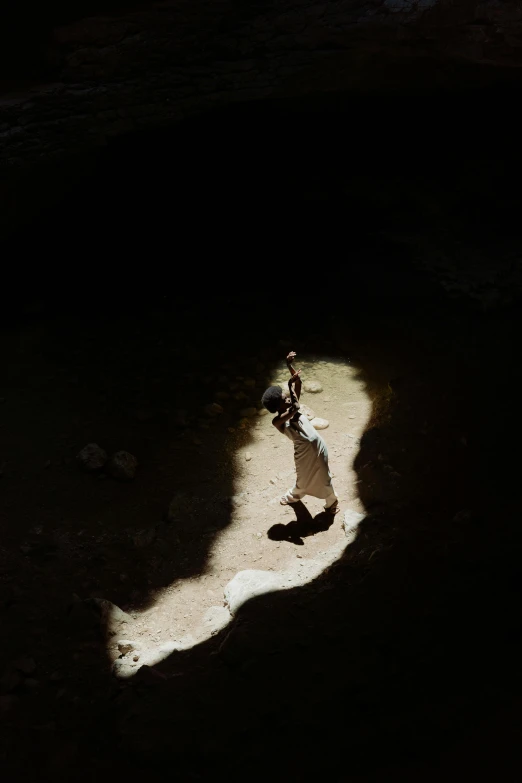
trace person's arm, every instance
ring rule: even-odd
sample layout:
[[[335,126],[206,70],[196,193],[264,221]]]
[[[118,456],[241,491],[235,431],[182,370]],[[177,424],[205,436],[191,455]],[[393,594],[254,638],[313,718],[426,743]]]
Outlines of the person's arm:
[[[301,392],[301,387],[300,370],[297,372],[293,366],[293,362],[296,356],[296,352],[292,351],[286,357],[287,365],[291,375],[288,385],[289,387],[290,395],[293,401],[295,396],[296,402],[299,400]]]
[[[283,432],[285,423],[293,417],[297,413],[298,408],[294,404],[288,408],[288,410],[273,419],[272,424],[281,432]]]
[[[300,370],[294,373],[288,382],[289,393],[292,401],[293,406],[298,409],[299,407],[299,400],[301,389]]]

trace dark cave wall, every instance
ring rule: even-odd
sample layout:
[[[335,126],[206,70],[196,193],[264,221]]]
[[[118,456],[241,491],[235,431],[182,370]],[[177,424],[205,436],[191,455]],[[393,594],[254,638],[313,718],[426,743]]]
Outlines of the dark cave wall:
[[[516,68],[522,64],[522,13],[518,3],[472,2],[457,4],[443,0],[375,0],[368,2],[350,0],[329,4],[287,0],[277,3],[240,4],[231,0],[219,2],[181,0],[147,5],[135,10],[110,12],[60,25],[59,5],[49,6],[48,24],[42,22],[39,35],[32,27],[3,86],[4,96],[0,103],[0,164],[17,167],[105,143],[108,138],[137,129],[159,127],[213,107],[239,101],[312,94],[316,92],[378,86],[393,87],[405,82],[401,63],[409,58],[431,58],[441,65],[431,77],[450,86],[456,80],[450,63],[458,61]],[[28,62],[40,58],[38,67],[24,71],[22,54],[25,50]],[[26,79],[23,90],[16,81],[20,74]],[[412,67],[409,79],[420,78]]]

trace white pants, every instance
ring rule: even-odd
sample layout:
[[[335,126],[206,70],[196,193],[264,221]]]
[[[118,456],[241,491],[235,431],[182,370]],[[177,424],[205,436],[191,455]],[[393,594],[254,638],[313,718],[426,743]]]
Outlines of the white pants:
[[[301,500],[306,497],[306,493],[304,493],[295,486],[292,489],[287,491],[284,496],[289,504],[295,503]],[[338,498],[332,485],[332,492],[325,500],[325,509],[327,509],[334,505],[338,500]]]

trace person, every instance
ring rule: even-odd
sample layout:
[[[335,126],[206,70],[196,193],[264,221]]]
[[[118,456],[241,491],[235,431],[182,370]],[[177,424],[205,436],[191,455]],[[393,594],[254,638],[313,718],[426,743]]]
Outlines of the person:
[[[325,500],[325,511],[336,514],[339,510],[338,499],[333,486],[328,461],[328,452],[326,444],[305,415],[300,412],[299,402],[301,391],[301,370],[295,370],[293,364],[297,353],[291,351],[285,359],[291,376],[288,382],[288,395],[284,392],[281,386],[270,386],[262,395],[262,403],[269,412],[277,414],[272,422],[276,429],[290,439],[294,445],[294,455],[296,470],[296,485],[279,500],[282,505],[297,503],[307,495]]]

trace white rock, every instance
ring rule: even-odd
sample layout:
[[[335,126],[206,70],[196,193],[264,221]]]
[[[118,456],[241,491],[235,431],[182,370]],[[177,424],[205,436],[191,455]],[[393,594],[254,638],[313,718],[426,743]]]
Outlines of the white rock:
[[[329,424],[329,421],[323,418],[317,417],[313,419],[312,419],[311,423],[313,427],[317,430],[322,430],[328,428]]]
[[[281,589],[283,580],[280,574],[273,573],[259,570],[246,570],[238,573],[227,585],[224,592],[224,597],[231,614],[234,614],[244,603],[252,598]]]
[[[135,475],[138,463],[136,457],[125,451],[120,451],[113,454],[108,465],[108,471],[110,475],[117,479],[127,481],[132,480]]]
[[[135,643],[127,640],[121,640],[117,642],[117,646],[120,653],[125,656],[129,653],[134,651],[136,648]]]
[[[356,534],[357,528],[359,524],[365,517],[365,515],[353,510],[347,510],[344,515],[344,518],[342,524],[346,537],[354,541]]]
[[[310,421],[317,417],[316,416],[315,412],[308,406],[303,404],[300,404],[300,412],[305,415],[308,419]]]
[[[265,408],[262,408],[257,411],[257,415],[261,417],[266,415],[270,412]]]
[[[245,459],[246,461],[250,461],[252,458],[252,453],[250,452],[246,452],[245,455]]]
[[[313,380],[309,380],[304,382],[303,387],[306,392],[313,393],[319,393],[323,391],[323,388],[320,382]]]
[[[222,606],[211,606],[205,613],[202,620],[202,629],[206,632],[214,635],[228,625],[231,619],[231,615],[228,609]]]
[[[93,471],[102,469],[107,461],[108,457],[106,452],[96,443],[91,443],[87,445],[78,453],[77,458],[78,463],[87,471]]]

